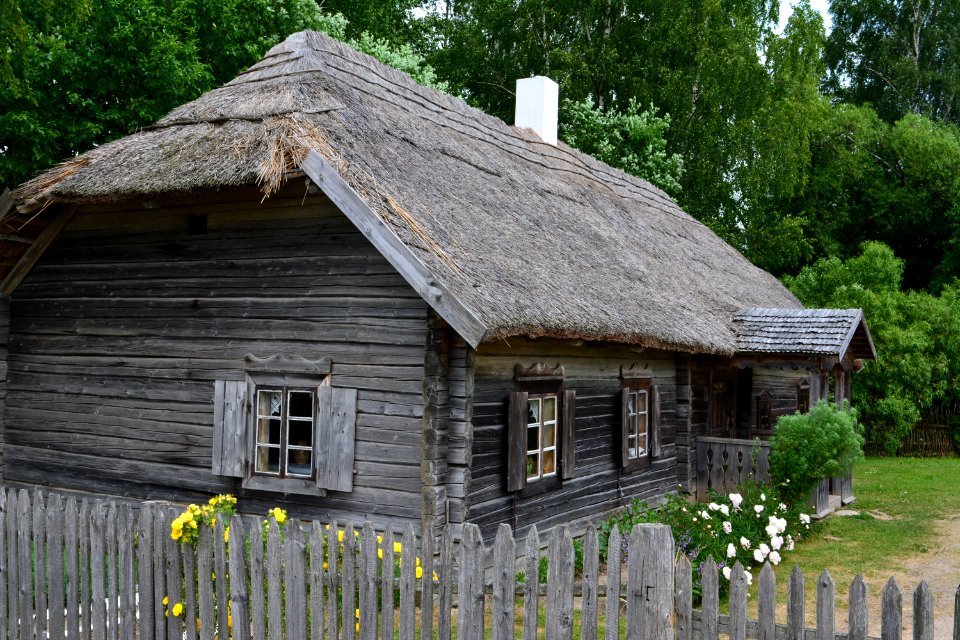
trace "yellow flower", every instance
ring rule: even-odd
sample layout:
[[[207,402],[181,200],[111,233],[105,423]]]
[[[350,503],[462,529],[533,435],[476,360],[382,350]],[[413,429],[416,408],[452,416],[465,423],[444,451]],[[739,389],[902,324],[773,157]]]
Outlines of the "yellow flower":
[[[343,542],[344,538],[344,533],[342,530],[338,530],[337,536],[338,540],[338,542]]]
[[[231,629],[232,631],[232,613],[229,613],[228,611],[228,620],[227,618],[228,624],[228,629]]]
[[[356,619],[359,619],[360,617],[360,610],[358,607],[355,611],[355,615]]]
[[[382,545],[383,539],[382,535],[377,535],[376,537],[377,539],[377,543]]]
[[[402,551],[402,543],[400,542],[394,542],[393,547],[394,553],[401,553]]]
[[[209,499],[208,504],[212,506],[216,505],[218,498],[218,496],[216,496]]]
[[[162,604],[167,607],[169,600],[168,596],[164,596],[162,600]]]
[[[418,556],[415,560],[416,560],[416,566],[419,567],[421,566],[421,560]]]
[[[416,568],[416,576],[417,580],[422,578],[423,571],[422,567],[418,565]]]
[[[377,551],[378,559],[383,559],[383,553],[384,553],[382,548],[378,548]]]
[[[187,523],[193,521],[194,517],[192,512],[188,510],[182,514],[179,518],[182,522]]]
[[[277,521],[278,525],[283,525],[287,519],[287,514],[285,510],[276,506],[268,511],[268,515],[272,517]]]
[[[172,611],[174,617],[179,617],[183,610],[183,604],[178,602],[173,606]]]
[[[201,623],[200,618],[197,618],[196,621],[196,628],[199,633],[201,627]]]
[[[328,564],[325,560],[323,563],[323,570],[327,570],[329,569]]]
[[[227,543],[229,542],[229,534],[230,528],[231,527],[227,526],[224,531],[224,542]]]

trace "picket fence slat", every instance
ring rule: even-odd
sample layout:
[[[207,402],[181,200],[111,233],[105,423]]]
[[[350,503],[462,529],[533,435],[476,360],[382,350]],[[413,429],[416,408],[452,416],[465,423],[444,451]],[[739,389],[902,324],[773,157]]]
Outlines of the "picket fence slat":
[[[518,606],[522,606],[524,640],[573,640],[573,621],[579,610],[582,640],[598,640],[601,603],[605,612],[604,640],[620,640],[619,623],[624,618],[627,640],[714,640],[725,635],[731,640],[878,640],[868,635],[868,591],[861,575],[849,584],[847,629],[836,630],[836,585],[826,570],[816,580],[816,628],[804,627],[805,579],[797,567],[790,573],[785,624],[776,620],[776,580],[772,566],[764,564],[758,578],[756,619],[748,619],[747,596],[748,576],[739,563],[721,573],[711,559],[696,574],[686,556],[673,557],[673,537],[664,525],[637,525],[625,541],[616,527],[608,537],[608,584],[599,584],[599,537],[591,526],[583,539],[583,576],[574,578],[574,545],[567,527],[557,527],[547,550],[547,581],[539,585],[541,550],[537,527],[530,527],[523,545],[525,584],[516,586],[517,541],[508,525],[500,526],[492,548],[485,547],[478,528],[470,524],[442,528],[436,557],[432,527],[423,526],[429,536],[418,540],[412,524],[405,525],[397,550],[395,530],[385,526],[381,540],[370,522],[364,522],[359,535],[351,522],[342,533],[335,524],[286,522],[282,530],[272,517],[265,534],[260,519],[232,518],[201,529],[195,546],[171,539],[168,529],[178,510],[171,506],[143,503],[136,518],[129,502],[65,499],[55,494],[11,490],[0,494],[0,635],[9,640],[156,638],[170,640],[258,640],[275,639],[415,640],[450,639],[455,626],[458,640],[482,640],[488,592],[492,640],[513,640]],[[885,584],[881,600],[880,639],[899,640],[903,637],[903,594],[893,578]],[[922,581],[912,594],[912,640],[934,639],[934,599],[928,584]],[[720,580],[729,580],[729,615],[718,615]],[[955,595],[952,638],[960,640],[960,587]],[[695,574],[702,593],[700,609],[692,609]],[[545,597],[545,625],[538,629],[538,610]],[[456,551],[455,534],[462,536]]]

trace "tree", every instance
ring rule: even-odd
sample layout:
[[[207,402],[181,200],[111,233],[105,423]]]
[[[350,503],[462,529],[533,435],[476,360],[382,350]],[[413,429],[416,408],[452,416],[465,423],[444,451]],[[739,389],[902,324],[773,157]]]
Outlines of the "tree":
[[[830,71],[824,87],[838,99],[860,105],[871,104],[883,120],[892,124],[909,113],[921,114],[937,120],[960,122],[957,102],[960,97],[960,0],[831,0],[830,9],[833,19],[833,27],[824,56]]]

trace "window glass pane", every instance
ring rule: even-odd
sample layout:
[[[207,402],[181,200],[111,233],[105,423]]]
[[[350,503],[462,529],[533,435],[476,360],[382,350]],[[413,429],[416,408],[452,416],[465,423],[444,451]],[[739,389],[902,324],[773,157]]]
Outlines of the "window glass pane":
[[[313,393],[309,391],[291,391],[289,395],[289,400],[288,415],[291,417],[312,418],[314,405],[313,398]]]
[[[263,416],[274,416],[278,417],[281,415],[282,395],[282,391],[262,390],[258,394],[258,415]]]
[[[257,448],[256,470],[259,472],[274,473],[279,473],[279,465],[280,453],[279,448],[262,446]]]
[[[555,423],[553,424],[549,424],[544,426],[543,431],[543,448],[555,446]]]
[[[547,396],[543,398],[543,414],[544,422],[556,420],[556,396]]]
[[[533,399],[528,401],[528,424],[539,424],[540,420],[540,403],[539,399]]]
[[[637,430],[638,435],[642,435],[646,434],[647,430],[647,416],[642,414],[636,417],[638,429]]]
[[[556,470],[555,465],[555,451],[552,450],[543,452],[543,475],[545,476],[555,474]]]
[[[538,426],[529,427],[527,431],[527,451],[538,451],[540,447],[539,442],[539,438],[540,430]]]
[[[636,392],[628,392],[627,411],[628,415],[633,415],[636,411]]]
[[[287,469],[289,474],[310,477],[312,468],[311,462],[312,450],[304,448],[303,449],[290,447],[288,450],[288,458]]]
[[[280,440],[281,422],[279,419],[265,418],[259,418],[258,423],[257,443],[262,444],[267,444],[280,445]]]
[[[637,412],[646,414],[647,410],[647,393],[645,390],[637,391]]]
[[[646,443],[647,439],[645,434],[644,434],[637,438],[637,442],[637,457],[641,457],[646,455]]]
[[[289,420],[288,444],[305,447],[312,447],[313,429],[313,420]]]
[[[528,454],[526,464],[527,480],[534,480],[539,478],[539,453],[532,454]]]

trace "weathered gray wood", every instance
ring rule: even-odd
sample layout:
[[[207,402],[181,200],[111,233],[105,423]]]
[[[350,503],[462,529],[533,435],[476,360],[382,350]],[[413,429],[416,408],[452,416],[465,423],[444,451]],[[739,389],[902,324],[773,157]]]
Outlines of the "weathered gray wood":
[[[63,518],[64,522],[65,590],[66,608],[65,635],[70,640],[76,640],[79,636],[79,582],[80,576],[78,558],[78,516],[76,499],[70,495],[65,501]],[[153,610],[149,607],[145,607],[140,616],[148,617]],[[141,583],[141,593],[145,592],[147,587]],[[141,533],[141,545],[144,538]]]
[[[81,601],[80,606],[82,611],[81,630],[80,637],[86,640],[92,638],[92,602],[90,570],[90,533],[92,525],[94,504],[84,498],[81,502],[78,522],[80,550],[79,560],[80,568]],[[156,607],[161,607],[159,596],[154,603]],[[154,637],[163,638],[161,627],[161,633],[157,633]],[[155,552],[154,557],[162,557],[162,553]],[[157,578],[157,571],[155,567],[155,585]],[[162,582],[162,571],[159,578]]]
[[[214,585],[213,536],[213,532],[207,525],[198,529],[197,556],[198,588],[198,604],[200,623],[200,637],[203,640],[216,638],[216,604],[214,598]],[[261,634],[260,639],[266,636]]]
[[[434,576],[435,572],[433,532],[431,527],[426,527],[421,536],[422,544],[421,548],[423,571],[421,582],[421,639],[432,640],[434,622],[433,618]]]
[[[576,464],[575,448],[576,412],[576,389],[564,389],[563,396],[560,451],[561,465],[561,474],[564,479],[570,479],[575,476]]]
[[[787,620],[788,627],[787,634],[787,640],[804,640],[805,617],[805,579],[799,567],[795,566],[790,575],[788,587]]]
[[[0,634],[4,633],[8,628],[9,621],[8,598],[8,581],[10,572],[10,568],[7,562],[6,552],[7,546],[6,528],[7,516],[6,494],[0,486]]]
[[[330,426],[328,433],[330,447],[326,452],[327,456],[324,468],[324,480],[323,487],[330,490],[348,492],[353,490],[353,478],[356,416],[357,408],[357,389],[322,387],[330,390],[329,403],[330,408],[329,412]]]
[[[621,556],[622,546],[622,538],[618,528],[615,524],[608,539],[607,577],[605,631],[605,640],[618,640],[619,636],[620,602],[620,593],[622,566]],[[528,640],[525,636],[524,640]]]
[[[758,621],[759,631],[758,640],[775,640],[776,620],[776,577],[769,562],[765,562],[759,576],[758,593]]]
[[[848,640],[867,640],[868,626],[867,591],[867,587],[862,575],[858,573],[850,585],[848,601]]]
[[[283,608],[282,589],[282,546],[278,524],[274,518],[269,518],[267,532],[267,548],[266,569],[267,591],[267,628],[269,640],[282,640],[283,636],[282,625]]]
[[[628,559],[627,636],[631,638],[644,638],[650,640],[673,640],[672,614],[673,592],[673,539],[669,526],[656,524],[636,524],[631,532]]]
[[[118,516],[117,505],[111,502],[108,506],[106,514],[106,560],[107,576],[106,580],[107,592],[107,639],[112,640],[118,640],[118,594],[119,590],[118,579],[118,559],[117,538]]]
[[[246,380],[216,380],[214,387],[214,439],[212,465],[212,472],[217,475],[236,477],[243,477],[246,454],[246,409],[248,386]]]
[[[43,496],[38,490],[34,490],[32,501],[32,531],[33,541],[34,585],[33,592],[34,596],[35,626],[37,638],[45,637],[47,633],[47,589],[37,587],[46,581],[46,549],[45,504]]]
[[[708,557],[702,566],[701,578],[702,590],[702,625],[700,639],[705,640],[714,640],[718,637],[719,619],[719,576],[717,566],[712,557]]]
[[[360,625],[359,640],[377,640],[378,622],[377,591],[378,559],[376,535],[371,523],[367,520],[362,527],[360,539],[360,563],[359,592]],[[392,579],[392,566],[389,574]]]
[[[232,640],[247,640],[250,636],[249,598],[247,590],[246,551],[244,529],[240,516],[233,515],[230,522],[230,534],[228,544],[229,551],[230,599],[230,611],[232,615]],[[305,637],[305,625],[295,627],[302,631],[301,635],[292,637]],[[304,602],[301,596],[300,604]]]
[[[357,543],[352,523],[348,523],[344,531],[341,574],[342,578],[342,634],[343,640],[355,640],[357,627],[360,623],[355,614],[357,590],[357,552],[356,547]]]
[[[511,391],[509,395],[509,402],[507,432],[507,491],[518,491],[524,487],[526,480],[526,455],[528,403],[528,393],[524,391]]]
[[[19,608],[18,606],[20,640],[31,640],[35,635],[33,622],[34,618],[32,584],[32,516],[30,499],[26,491],[22,489],[19,494],[17,503],[18,547],[18,570]]]
[[[677,640],[693,640],[693,621],[692,616],[693,612],[692,593],[692,566],[687,556],[683,553],[676,564],[675,579],[675,592],[674,603],[676,622],[676,634]]]
[[[394,575],[394,569],[396,562],[394,551],[394,539],[393,532],[389,527],[383,533],[381,546],[382,550],[382,563],[383,587],[380,593],[382,615],[381,624],[381,640],[393,640],[394,632],[394,624],[395,590],[391,588]]]
[[[338,594],[340,589],[338,562],[341,545],[339,540],[338,525],[334,520],[328,526],[327,535],[327,567],[325,574],[327,589],[326,622],[327,640],[337,640],[340,636],[339,631],[340,627]]]
[[[48,637],[52,640],[62,640],[65,634],[64,623],[64,586],[63,530],[64,524],[63,517],[62,502],[59,494],[51,494],[48,499],[46,513],[44,514],[48,548],[47,553],[48,562],[47,577],[48,608],[50,613],[48,617]]]
[[[525,571],[523,626],[523,640],[537,640],[538,623],[539,567],[540,542],[536,525],[534,524],[529,528],[525,543],[525,556],[524,573]]]
[[[913,605],[913,636],[914,640],[933,640],[934,636],[934,598],[926,581],[922,580],[914,592]]]
[[[828,571],[825,568],[818,578],[816,611],[817,621],[817,640],[834,640],[835,632],[835,584]]]
[[[213,534],[211,543],[213,548],[214,566],[213,573],[215,596],[216,623],[219,640],[226,640],[229,633],[229,592],[227,546],[224,541],[226,527],[229,523],[224,521],[223,516],[217,516],[214,523]]]
[[[196,570],[197,564],[196,549],[191,545],[181,544],[183,569],[184,601],[183,617],[184,621],[184,640],[196,640],[198,632],[196,624],[198,612],[198,605],[197,598],[198,580],[206,579],[202,574],[198,576]],[[121,639],[132,637],[123,633],[123,625],[121,625]],[[125,607],[121,607],[121,617],[126,615]],[[121,554],[124,549],[121,545]],[[121,567],[124,562],[121,558]]]
[[[37,238],[22,255],[15,266],[9,271],[0,285],[0,291],[9,297],[52,243],[70,220],[77,209],[77,205],[69,205],[63,207],[47,225]]]
[[[453,599],[452,579],[453,575],[453,556],[454,538],[451,525],[447,525],[444,529],[441,538],[440,561],[438,592],[438,619],[437,623],[438,635],[438,640],[451,640],[452,626],[451,615]]]
[[[458,596],[458,640],[483,640],[483,619],[484,597],[482,579],[483,563],[483,546],[479,528],[472,524],[464,525],[463,536],[460,546],[460,570]]]
[[[746,640],[746,613],[748,584],[746,571],[738,560],[731,570],[729,600],[730,640]]]
[[[881,608],[881,640],[901,640],[902,634],[902,593],[895,579],[891,577],[886,584],[882,593]]]
[[[284,570],[286,625],[286,633],[288,638],[307,638],[307,617],[306,576],[305,572],[306,562],[305,552],[306,548],[299,522],[291,519],[285,526],[284,555]]]
[[[7,583],[7,611],[8,615],[6,629],[7,639],[12,640],[18,637],[18,622],[20,620],[19,605],[20,594],[19,583],[18,546],[19,515],[17,493],[11,488],[6,494],[6,520],[5,524],[7,545],[6,550],[6,566],[5,579]]]
[[[515,561],[516,557],[515,544],[510,526],[506,524],[501,524],[496,535],[494,548],[493,588],[491,629],[493,640],[514,640],[514,609]]]
[[[399,622],[399,630],[400,640],[415,640],[416,614],[416,573],[421,561],[417,553],[416,537],[412,524],[408,523],[404,532],[401,550],[402,555],[400,571]],[[387,570],[386,564],[383,570]],[[383,611],[386,615],[386,607]]]
[[[597,640],[598,606],[599,552],[599,541],[596,527],[591,522],[583,539],[583,562],[581,606],[581,640]]]
[[[547,640],[571,640],[573,627],[573,598],[574,554],[572,540],[568,527],[562,524],[557,530],[551,545],[548,567],[548,578],[545,635]]]
[[[318,153],[310,151],[300,167],[347,216],[416,291],[425,300],[474,348],[482,341],[488,330],[476,313],[449,292],[434,276],[426,266],[396,235],[393,231],[360,197]]]
[[[267,638],[267,612],[265,591],[266,587],[266,581],[264,567],[264,553],[265,541],[262,527],[259,522],[255,525],[251,524],[249,537],[250,547],[249,571],[250,577],[250,591],[249,595],[251,622],[251,637],[258,640]]]
[[[311,640],[324,640],[324,573],[323,566],[325,562],[324,551],[324,538],[322,524],[315,520],[311,523],[309,543],[309,569],[308,584],[309,594],[310,636]],[[251,554],[251,585],[262,584],[262,580],[258,583],[252,569],[253,561],[253,554]],[[251,610],[252,619],[256,621],[257,611]],[[251,551],[255,545],[253,535],[251,535]],[[255,630],[252,635],[255,639],[259,637]],[[254,589],[255,594],[258,589]]]
[[[118,544],[118,572],[119,600],[118,604],[119,616],[118,636],[122,639],[136,637],[136,602],[137,594],[135,568],[135,518],[130,505],[126,503],[121,506],[119,513]],[[188,640],[194,640],[195,632],[194,627],[194,636],[187,635]],[[192,570],[188,575],[193,576]]]
[[[168,599],[166,622],[167,640],[182,640],[182,616],[174,616],[174,609],[177,604],[182,604],[182,567],[180,543],[176,541],[167,533],[164,537],[165,588],[164,593]],[[164,521],[168,526],[177,515],[174,509],[167,509],[165,513]]]
[[[101,503],[95,503],[91,509],[91,517],[89,523],[88,534],[90,538],[90,575],[91,589],[90,614],[89,623],[91,636],[97,638],[107,638],[106,619],[106,554],[104,533],[106,521],[106,506]]]

